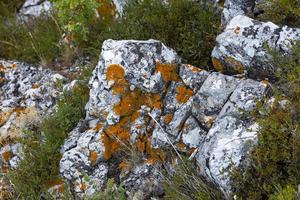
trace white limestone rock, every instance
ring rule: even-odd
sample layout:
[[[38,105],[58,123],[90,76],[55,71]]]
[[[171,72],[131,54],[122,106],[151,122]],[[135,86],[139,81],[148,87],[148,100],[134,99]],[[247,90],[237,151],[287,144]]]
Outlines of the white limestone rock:
[[[232,167],[237,167],[247,156],[251,147],[257,142],[257,132],[259,128],[258,124],[254,122],[252,118],[247,119],[243,119],[242,116],[245,112],[249,112],[255,109],[255,101],[262,98],[265,95],[267,87],[265,84],[247,79],[241,82],[231,96],[228,102],[224,106],[211,129],[209,131],[204,141],[200,146],[196,157],[201,169],[200,173],[206,177],[211,181],[215,182],[222,189],[226,195],[228,197],[231,190],[229,178],[230,180],[229,174]]]
[[[50,11],[51,10],[53,5],[52,4],[50,1],[46,0],[26,0],[19,12],[19,15],[22,17],[37,17],[41,15],[42,13],[46,13]]]
[[[274,69],[270,61],[270,56],[267,50],[266,46],[276,49],[283,53],[287,53],[292,45],[297,41],[300,40],[300,28],[291,28],[286,26],[280,27],[270,22],[260,22],[243,15],[237,15],[227,25],[225,30],[216,39],[216,45],[212,53],[213,64],[217,70],[230,74],[241,74],[245,73],[248,77],[256,79],[262,79],[268,77],[272,77]]]

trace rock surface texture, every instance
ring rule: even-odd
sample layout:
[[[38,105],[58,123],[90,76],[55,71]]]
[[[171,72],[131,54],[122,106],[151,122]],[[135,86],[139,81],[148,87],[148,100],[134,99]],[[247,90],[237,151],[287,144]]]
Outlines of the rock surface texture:
[[[170,156],[166,156],[162,149],[174,147],[180,151],[192,153],[195,149],[199,149],[196,157],[201,169],[201,173],[221,187],[225,193],[229,191],[228,180],[229,166],[237,166],[247,154],[249,143],[255,143],[257,126],[251,119],[243,119],[242,114],[254,109],[256,100],[262,98],[266,92],[267,84],[249,79],[241,79],[215,72],[208,72],[190,65],[182,64],[181,60],[175,52],[157,40],[139,41],[130,40],[122,41],[106,40],[103,44],[100,59],[90,80],[90,99],[87,105],[87,115],[70,134],[69,138],[61,150],[63,155],[60,165],[61,174],[74,187],[74,191],[78,197],[83,198],[94,193],[103,187],[108,177],[119,175],[120,181],[125,184],[128,195],[133,198],[155,196],[160,196],[162,193],[160,184],[161,176],[157,171],[161,162],[169,163]],[[135,147],[139,155],[123,154],[123,147]],[[118,174],[116,167],[122,170]]]
[[[24,129],[32,129],[38,125],[43,116],[50,112],[55,105],[58,95],[62,92],[55,87],[58,80],[63,81],[64,77],[47,70],[31,66],[27,64],[16,62],[0,60],[0,142],[2,146],[1,151],[0,163],[3,168],[13,168],[17,166],[17,162],[21,157],[20,153],[21,148],[19,144],[14,144],[15,139],[22,137]]]
[[[246,73],[247,77],[258,79],[271,78],[274,71],[273,67],[270,61],[270,56],[268,52],[267,47],[275,48],[276,49],[283,53],[287,53],[292,45],[296,42],[300,40],[300,28],[291,28],[286,26],[280,27],[270,22],[262,22],[254,20],[244,15],[237,15],[227,25],[225,30],[216,39],[217,44],[213,50],[212,55],[213,64],[216,69],[225,73],[234,74],[241,74]]]
[[[52,7],[52,3],[50,1],[46,0],[26,0],[22,7],[21,8],[19,12],[20,16],[31,17],[35,16],[35,17],[39,16],[44,12],[48,12],[50,11]]]

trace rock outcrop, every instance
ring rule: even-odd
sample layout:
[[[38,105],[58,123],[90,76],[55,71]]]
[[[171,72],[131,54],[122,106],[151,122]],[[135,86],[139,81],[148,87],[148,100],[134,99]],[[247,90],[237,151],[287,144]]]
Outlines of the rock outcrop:
[[[271,63],[271,57],[268,51],[268,47],[276,49],[283,53],[288,53],[291,47],[295,42],[300,40],[300,28],[291,28],[286,26],[280,27],[270,22],[262,22],[255,20],[243,15],[238,15],[231,20],[224,31],[224,32],[219,35],[216,40],[217,43],[212,53],[212,59],[215,68],[219,71],[230,74],[241,74],[245,73],[248,77],[256,79],[272,78],[274,72],[274,68]]]
[[[22,17],[35,17],[39,16],[43,13],[45,12],[49,12],[50,11],[52,7],[52,3],[50,1],[46,0],[26,0],[25,2],[19,11],[19,15]]]
[[[60,75],[44,69],[35,67],[24,63],[9,61],[5,61],[1,60],[0,63],[0,142],[2,147],[0,151],[1,152],[0,163],[1,167],[6,169],[16,167],[17,165],[17,161],[21,158],[20,151],[21,148],[19,144],[15,144],[15,140],[23,136],[24,129],[34,129],[40,122],[43,117],[53,109],[61,91],[56,86],[59,81],[64,81],[64,77]]]
[[[209,72],[183,63],[175,52],[157,40],[139,41],[130,40],[124,41],[106,40],[103,44],[100,59],[90,80],[90,99],[87,105],[87,115],[70,134],[69,138],[61,149],[63,156],[60,163],[60,171],[64,178],[72,185],[77,196],[81,198],[94,193],[103,187],[108,177],[117,176],[125,184],[128,195],[132,197],[154,195],[159,197],[162,193],[160,183],[162,178],[158,170],[161,162],[169,163],[171,158],[162,150],[175,148],[179,151],[192,152],[199,148],[196,158],[201,168],[201,173],[219,185],[226,193],[231,188],[227,185],[228,179],[229,166],[237,166],[247,154],[249,142],[255,143],[257,126],[251,119],[242,119],[243,112],[248,112],[255,108],[255,101],[261,98],[265,95],[268,84],[247,79],[241,79],[215,72]],[[221,168],[226,173],[220,173]]]

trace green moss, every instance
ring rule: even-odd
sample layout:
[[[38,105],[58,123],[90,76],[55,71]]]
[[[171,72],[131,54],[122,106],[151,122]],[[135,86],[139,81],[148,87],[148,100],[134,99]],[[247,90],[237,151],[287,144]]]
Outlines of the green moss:
[[[300,181],[300,93],[300,46],[299,44],[294,47],[292,55],[284,56],[277,53],[273,53],[274,59],[274,65],[277,70],[276,75],[277,81],[273,84],[275,92],[276,99],[274,103],[270,108],[260,104],[260,113],[257,114],[259,125],[261,126],[258,137],[258,143],[251,154],[251,165],[236,169],[233,173],[233,184],[237,195],[242,199],[266,199],[272,194],[276,193],[278,185],[284,187],[287,185],[297,188]],[[288,100],[287,104],[283,106],[279,103],[283,100]]]

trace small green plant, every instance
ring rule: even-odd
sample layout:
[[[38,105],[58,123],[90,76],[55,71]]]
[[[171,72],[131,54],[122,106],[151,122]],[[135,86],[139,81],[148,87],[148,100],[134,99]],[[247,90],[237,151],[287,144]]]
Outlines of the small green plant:
[[[126,200],[127,198],[125,192],[124,186],[122,184],[118,185],[115,183],[113,178],[109,179],[108,179],[106,187],[104,190],[104,191],[98,193],[91,197],[88,197],[85,199],[90,200]]]
[[[94,17],[96,17],[96,11],[99,6],[100,6],[97,0],[52,0],[55,4],[55,8],[57,12],[58,18],[64,30],[67,35],[67,38],[71,40],[87,40],[87,35],[89,26]]]
[[[281,188],[281,187],[278,188],[278,192],[275,194],[270,196],[269,199],[270,200],[296,200],[296,199],[298,195],[293,187],[289,185],[288,184],[285,188]]]
[[[251,153],[251,165],[234,170],[233,175],[233,183],[237,196],[242,199],[266,199],[277,192],[277,186],[285,187],[288,185],[292,187],[297,188],[300,182],[300,93],[300,45],[297,44],[290,55],[283,56],[277,53],[273,54],[274,60],[273,64],[276,68],[276,76],[277,80],[273,85],[276,98],[274,103],[270,106],[260,105],[260,111],[257,115],[260,128],[258,136],[258,143]]]
[[[164,199],[177,200],[219,200],[224,199],[222,192],[218,190],[215,185],[206,181],[196,173],[197,170],[193,167],[191,162],[184,158],[182,162],[176,165],[174,174],[167,174],[165,178],[164,185],[165,194]]]
[[[268,0],[261,6],[264,11],[264,12],[261,17],[264,20],[270,20],[275,23],[280,25],[299,26],[300,26],[300,11],[299,13],[300,7],[300,1],[298,0]]]
[[[24,146],[24,157],[21,161],[16,169],[9,172],[8,177],[11,181],[17,193],[21,199],[39,199],[43,196],[48,196],[47,191],[51,186],[51,182],[55,182],[55,180],[60,180],[59,173],[59,162],[61,158],[60,149],[61,146],[71,130],[75,127],[79,120],[85,116],[85,110],[84,108],[89,96],[89,90],[85,81],[84,84],[79,85],[74,88],[72,94],[64,94],[63,98],[57,103],[57,109],[50,115],[46,118],[38,129],[34,131],[27,131],[26,138],[21,140]]]
[[[61,52],[61,48],[59,44],[59,41],[61,37],[61,33],[60,29],[55,21],[53,16],[49,16],[43,15],[38,18],[33,19],[27,22],[22,22],[16,19],[16,16],[12,14],[11,16],[0,16],[0,57],[8,59],[16,59],[21,60],[32,63],[39,63],[45,66],[51,64],[54,60]]]

